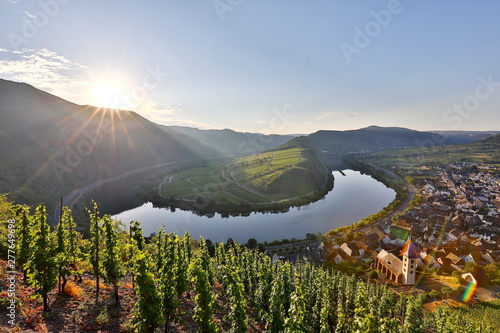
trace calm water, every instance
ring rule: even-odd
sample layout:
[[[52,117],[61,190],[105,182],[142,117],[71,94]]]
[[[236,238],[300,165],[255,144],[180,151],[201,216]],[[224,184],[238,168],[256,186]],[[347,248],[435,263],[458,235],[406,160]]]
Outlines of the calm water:
[[[132,220],[140,221],[145,235],[149,235],[157,230],[158,226],[164,224],[167,231],[182,234],[188,229],[192,237],[202,236],[206,239],[219,242],[231,238],[239,242],[244,242],[253,237],[260,242],[286,238],[304,238],[306,233],[324,233],[332,229],[350,224],[379,211],[390,203],[395,197],[395,192],[391,189],[367,175],[363,175],[356,171],[345,170],[345,177],[338,172],[333,172],[335,179],[334,188],[324,199],[306,206],[290,209],[288,213],[272,214],[254,213],[246,217],[236,217],[222,218],[219,214],[212,218],[197,216],[189,212],[177,210],[173,213],[169,209],[153,208],[151,202],[113,216],[127,224]]]

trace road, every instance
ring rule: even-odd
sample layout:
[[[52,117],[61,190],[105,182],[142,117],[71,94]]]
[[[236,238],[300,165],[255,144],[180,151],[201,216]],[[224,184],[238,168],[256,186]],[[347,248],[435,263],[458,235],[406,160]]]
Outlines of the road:
[[[417,193],[415,188],[410,184],[406,182],[403,178],[391,171],[380,167],[375,165],[370,165],[370,166],[385,172],[402,182],[408,190],[408,194],[405,199],[396,210],[395,210],[383,219],[390,219],[397,214],[401,214],[408,208],[410,203],[415,197]],[[371,229],[371,225],[364,228],[357,230],[364,233],[366,233]]]
[[[70,208],[80,199],[83,194],[87,193],[97,187],[107,183],[131,176],[132,175],[142,173],[153,169],[167,166],[187,161],[175,161],[173,162],[163,163],[139,168],[128,171],[118,176],[117,176],[103,180],[100,180],[73,191],[69,194],[63,197],[63,205]],[[53,213],[54,223],[55,224],[59,221],[61,208],[61,202],[59,201],[56,206]]]

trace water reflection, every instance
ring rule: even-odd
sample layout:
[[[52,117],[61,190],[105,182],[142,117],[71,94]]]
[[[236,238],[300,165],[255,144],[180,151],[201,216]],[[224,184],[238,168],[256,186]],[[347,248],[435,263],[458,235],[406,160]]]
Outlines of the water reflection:
[[[346,176],[342,176],[339,171],[333,172],[335,178],[334,189],[321,200],[306,206],[290,209],[287,213],[272,214],[253,213],[245,217],[236,217],[222,218],[218,213],[212,218],[195,215],[189,212],[178,210],[172,212],[167,209],[153,208],[151,202],[113,216],[127,223],[134,219],[141,222],[145,234],[149,235],[157,230],[158,226],[164,224],[167,231],[182,234],[187,230],[195,237],[203,236],[204,238],[219,242],[231,238],[239,242],[245,242],[250,238],[255,238],[260,242],[286,238],[304,238],[306,233],[324,233],[332,229],[350,224],[379,211],[390,203],[395,197],[395,192],[367,175],[363,175],[356,171],[344,170]]]

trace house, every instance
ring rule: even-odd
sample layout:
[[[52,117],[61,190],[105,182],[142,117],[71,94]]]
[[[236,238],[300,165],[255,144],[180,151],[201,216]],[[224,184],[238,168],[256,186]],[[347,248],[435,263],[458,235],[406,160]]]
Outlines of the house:
[[[489,263],[496,263],[496,261],[494,257],[491,253],[484,253],[486,254],[482,254],[482,258]]]
[[[365,252],[369,250],[370,249],[375,249],[378,245],[381,239],[378,234],[372,232],[358,239],[357,244],[357,245],[365,250]]]
[[[383,229],[378,225],[374,225],[370,230],[370,234],[374,233],[375,234],[378,236],[378,241],[382,240],[383,239],[387,236]]]
[[[462,279],[463,279],[469,283],[473,283],[475,286],[478,283],[476,279],[473,275],[472,273],[465,273],[461,275]]]
[[[458,230],[456,229],[452,229],[451,231],[446,234],[447,238],[452,241],[455,241],[459,239],[462,233]]]
[[[478,260],[476,257],[476,260],[472,254],[469,254],[462,257],[462,258],[465,263],[473,262],[474,263],[479,263],[479,260],[480,262],[482,258]]]
[[[344,261],[353,261],[354,259],[345,252],[342,250],[336,250],[334,253],[333,260],[334,260],[336,264],[338,264]]]
[[[465,264],[464,260],[452,252],[451,252],[446,255],[447,260],[448,259],[451,260],[452,264],[457,265],[465,265]]]
[[[365,250],[361,248],[354,242],[351,242],[347,243],[343,243],[340,248],[349,256],[353,258],[358,259],[364,256]]]
[[[421,258],[424,265],[424,267],[431,268],[436,268],[441,267],[441,266],[435,258],[431,255],[424,252],[421,253]]]
[[[463,214],[462,214],[455,216],[450,222],[450,226],[453,228],[457,228],[463,230],[465,226],[465,215]]]

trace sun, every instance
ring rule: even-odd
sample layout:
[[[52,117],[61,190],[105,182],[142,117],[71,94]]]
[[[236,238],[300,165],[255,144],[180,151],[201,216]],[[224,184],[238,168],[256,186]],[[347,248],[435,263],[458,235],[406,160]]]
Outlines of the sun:
[[[102,84],[96,84],[90,88],[90,93],[93,100],[92,104],[99,107],[112,108],[118,108],[122,107],[126,104],[127,100],[127,93],[126,95],[119,85],[112,83],[106,83]]]

